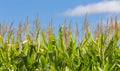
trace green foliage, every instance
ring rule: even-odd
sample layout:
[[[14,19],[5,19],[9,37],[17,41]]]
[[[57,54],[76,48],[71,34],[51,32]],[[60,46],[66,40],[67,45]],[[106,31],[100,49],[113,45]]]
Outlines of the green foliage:
[[[118,29],[113,32],[112,32],[105,34],[104,31],[99,32],[99,36],[97,36],[93,37],[92,34],[93,34],[90,30],[87,23],[85,23],[85,29],[86,31],[83,37],[84,37],[80,42],[76,41],[79,39],[76,36],[74,37],[70,30],[71,30],[71,28],[65,29],[67,27],[64,25],[60,26],[58,32],[58,36],[56,37],[52,30],[52,28],[53,27],[49,26],[48,32],[42,31],[42,30],[39,25],[38,18],[36,20],[36,29],[34,30],[29,29],[28,24],[29,23],[26,24],[27,26],[20,27],[19,26],[17,31],[12,30],[11,26],[10,28],[9,31],[5,27],[4,30],[8,31],[9,32],[3,33],[0,32],[0,71],[8,71],[12,70],[17,71],[120,71],[120,43],[119,38],[120,40],[119,31],[120,33],[119,29]],[[4,35],[7,34],[7,36]],[[22,38],[19,37],[21,36]]]

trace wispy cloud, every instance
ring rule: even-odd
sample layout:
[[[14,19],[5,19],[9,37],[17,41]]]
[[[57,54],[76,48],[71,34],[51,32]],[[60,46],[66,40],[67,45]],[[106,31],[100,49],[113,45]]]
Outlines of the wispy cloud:
[[[87,14],[85,13],[90,14],[103,13],[120,13],[120,1],[114,1],[116,0],[112,1],[114,0],[110,1],[104,1],[97,3],[89,4],[85,6],[81,5],[78,6],[72,9],[69,9],[62,13],[62,15],[71,16],[79,16]]]
[[[113,1],[119,1],[117,0],[111,0]],[[110,1],[110,0],[109,0],[109,1]]]

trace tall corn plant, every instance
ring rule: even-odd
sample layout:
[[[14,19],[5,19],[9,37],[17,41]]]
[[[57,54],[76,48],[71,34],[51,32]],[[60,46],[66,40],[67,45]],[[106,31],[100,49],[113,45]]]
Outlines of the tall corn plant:
[[[38,17],[37,17],[32,27],[30,24],[28,18],[27,19],[26,24],[22,25],[22,21],[16,31],[12,28],[12,24],[9,28],[8,25],[4,26],[0,23],[0,70],[3,71],[15,70],[16,71],[119,71],[120,69],[120,46],[119,41],[120,37],[119,34],[120,30],[119,27],[120,27],[118,22],[116,18],[114,22],[110,20],[110,23],[106,25],[108,26],[103,26],[102,20],[99,24],[97,28],[94,33],[90,31],[90,27],[88,23],[86,18],[84,22],[85,33],[83,35],[84,39],[80,40],[78,26],[76,28],[76,34],[77,35],[73,36],[72,31],[71,24],[67,27],[65,21],[64,24],[59,27],[58,31],[58,35],[57,37],[53,31],[52,22],[51,20],[50,25],[47,30],[43,30],[41,26],[39,24]]]

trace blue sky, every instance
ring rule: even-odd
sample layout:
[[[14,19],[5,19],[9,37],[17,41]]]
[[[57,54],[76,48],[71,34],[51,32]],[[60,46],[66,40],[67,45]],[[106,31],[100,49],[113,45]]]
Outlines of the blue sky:
[[[4,21],[8,21],[6,22],[11,23],[13,20],[15,26],[19,24],[20,21],[24,21],[26,20],[26,16],[28,16],[29,20],[32,22],[34,21],[38,13],[39,15],[39,19],[40,23],[43,27],[47,27],[50,20],[53,19],[53,27],[54,27],[56,31],[58,27],[61,24],[63,24],[65,19],[67,20],[67,24],[69,24],[70,20],[72,20],[72,26],[74,30],[76,21],[79,25],[77,26],[81,27],[85,17],[85,13],[88,13],[88,22],[93,26],[97,24],[99,20],[103,19],[104,21],[108,18],[111,17],[115,17],[113,16],[118,15],[119,17],[120,9],[120,4],[119,6],[120,1],[118,0],[0,0],[0,22],[3,23]]]

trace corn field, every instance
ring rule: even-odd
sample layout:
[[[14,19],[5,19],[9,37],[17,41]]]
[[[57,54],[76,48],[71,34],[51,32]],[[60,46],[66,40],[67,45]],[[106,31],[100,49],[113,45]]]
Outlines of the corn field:
[[[79,30],[79,28],[76,23],[76,32],[73,34],[72,30],[70,26],[67,27],[65,23],[59,27],[58,32],[58,36],[55,35],[53,27],[51,25],[45,30],[41,27],[39,23],[38,19],[37,17],[35,23],[31,25],[28,21],[24,24],[20,23],[17,29],[14,29],[12,25],[14,24],[12,23],[9,27],[7,23],[6,25],[0,24],[0,71],[120,71],[120,24],[117,18],[113,19],[108,19],[108,22],[104,25],[101,20],[92,33],[89,26],[89,24],[85,18],[83,29],[84,27],[84,30],[83,39],[81,39]],[[32,28],[29,26],[33,26]]]

